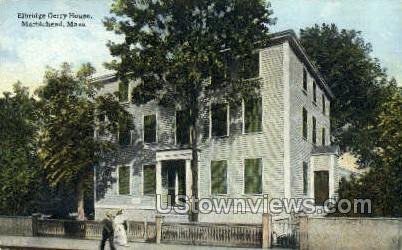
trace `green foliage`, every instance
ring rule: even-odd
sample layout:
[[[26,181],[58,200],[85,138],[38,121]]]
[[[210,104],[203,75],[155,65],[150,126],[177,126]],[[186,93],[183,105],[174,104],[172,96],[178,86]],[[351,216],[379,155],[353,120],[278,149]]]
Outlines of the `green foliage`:
[[[107,29],[123,35],[127,38],[121,44],[110,42],[108,45],[112,55],[120,59],[107,64],[109,68],[116,70],[119,78],[125,82],[129,80],[139,81],[133,92],[133,100],[138,103],[143,103],[155,99],[164,103],[179,103],[185,107],[191,108],[195,105],[207,79],[214,71],[222,71],[229,60],[233,61],[240,56],[247,55],[267,40],[268,25],[272,23],[270,7],[262,1],[230,1],[226,0],[218,1],[169,1],[165,0],[157,1],[133,1],[115,0],[111,12],[115,15],[104,20]],[[229,86],[233,93],[239,93],[235,90],[240,88],[239,81],[235,88],[234,81],[222,81],[218,85],[209,87],[221,89]]]
[[[378,126],[371,128],[379,138],[372,138],[377,146],[375,152],[375,160],[370,166],[370,171],[361,178],[354,178],[349,181],[343,181],[339,190],[340,198],[352,199],[359,198],[372,199],[372,214],[369,216],[381,216],[402,217],[402,159],[401,155],[402,149],[402,135],[401,131],[402,125],[402,95],[397,90],[392,97],[381,106],[378,121]],[[367,214],[360,214],[366,217]]]
[[[45,74],[44,86],[37,91],[40,105],[40,123],[38,156],[42,162],[49,181],[52,186],[73,184],[77,190],[78,210],[82,206],[85,186],[85,182],[92,183],[91,176],[94,165],[98,163],[103,153],[113,149],[110,142],[95,139],[94,132],[98,126],[115,132],[118,125],[119,114],[122,110],[115,97],[109,95],[96,97],[97,87],[90,79],[95,69],[89,64],[83,65],[77,74],[73,74],[70,65],[64,63],[59,70],[49,68]],[[105,114],[108,118],[109,123],[99,124],[96,118],[99,113]]]
[[[1,185],[0,190],[0,214],[11,215],[21,215],[28,214],[33,211],[32,202],[38,197],[38,193],[41,189],[42,174],[39,167],[39,162],[36,156],[35,151],[36,144],[34,138],[37,128],[35,122],[36,118],[35,114],[36,102],[29,94],[27,89],[22,87],[20,83],[15,84],[13,93],[5,93],[0,99],[0,181]]]
[[[365,164],[372,162],[374,157],[373,150],[376,146],[373,139],[378,136],[371,128],[377,126],[378,122],[377,119],[382,105],[391,95],[395,90],[395,80],[388,80],[385,70],[382,69],[378,60],[371,57],[372,48],[370,44],[365,42],[361,36],[360,32],[353,30],[339,30],[334,24],[330,25],[324,24],[321,26],[315,25],[315,26],[301,30],[300,35],[301,42],[305,49],[308,55],[314,62],[334,93],[335,97],[331,104],[331,129],[332,133],[335,137],[335,143],[340,144],[342,149],[349,149],[361,156]]]

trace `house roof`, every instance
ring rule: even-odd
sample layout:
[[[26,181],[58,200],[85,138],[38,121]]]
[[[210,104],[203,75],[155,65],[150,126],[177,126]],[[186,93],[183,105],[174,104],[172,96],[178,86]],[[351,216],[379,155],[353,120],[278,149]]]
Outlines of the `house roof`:
[[[293,30],[287,30],[279,32],[270,34],[270,45],[274,45],[288,41],[290,45],[293,49],[296,54],[299,58],[305,64],[306,68],[315,79],[319,86],[324,90],[326,94],[329,99],[333,99],[334,95],[322,76],[314,65],[308,57],[298,38],[296,34]],[[108,74],[91,79],[97,82],[109,83],[113,82],[117,80],[116,74]]]
[[[116,74],[112,73],[111,74],[99,75],[101,76],[93,77],[91,80],[91,81],[96,82],[101,82],[105,84],[108,83],[114,82],[118,79],[117,78]]]
[[[322,76],[316,67],[308,57],[296,34],[293,30],[285,30],[280,32],[274,33],[271,34],[271,39],[270,43],[273,44],[283,43],[284,41],[288,41],[290,46],[291,46],[298,57],[302,60],[305,65],[307,69],[313,76],[316,80],[319,85],[325,92],[330,99],[335,98],[331,90]]]

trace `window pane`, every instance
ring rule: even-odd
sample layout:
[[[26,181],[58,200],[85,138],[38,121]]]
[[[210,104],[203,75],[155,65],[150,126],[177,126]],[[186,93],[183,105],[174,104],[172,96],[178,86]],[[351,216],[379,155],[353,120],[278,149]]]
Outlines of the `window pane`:
[[[190,144],[190,127],[191,123],[190,116],[190,112],[186,110],[184,111],[176,111],[176,138],[177,144]]]
[[[303,194],[305,195],[307,194],[308,186],[308,164],[307,162],[303,162]]]
[[[307,91],[307,73],[306,69],[303,69],[303,89]]]
[[[211,106],[211,122],[212,128],[211,130],[212,136],[225,136],[229,133],[227,133],[228,121],[227,114],[228,116],[227,109],[227,104],[215,104]]]
[[[154,195],[156,192],[156,172],[155,165],[146,165],[144,166],[143,175],[144,181],[143,185],[144,195]]]
[[[128,101],[128,85],[127,83],[119,82],[119,100],[122,102]]]
[[[227,162],[225,161],[212,161],[211,164],[211,193],[214,194],[226,194],[227,192]]]
[[[316,119],[313,115],[312,120],[312,124],[313,122],[312,127],[312,141],[315,146],[316,143],[316,136],[317,138],[316,133],[317,135],[316,130]]]
[[[130,186],[129,188],[130,182],[130,170],[128,166],[121,166],[123,167],[119,167],[118,171],[119,183],[119,194],[122,195],[126,195],[130,193]]]
[[[244,174],[245,180],[244,193],[247,194],[258,194],[262,193],[262,159],[246,159],[245,162]]]
[[[324,203],[329,197],[329,175],[328,171],[315,171],[314,174],[314,187],[315,201],[315,205],[319,205],[320,206],[324,205]]]
[[[307,139],[308,134],[307,125],[307,111],[304,107],[303,109],[303,113],[302,111],[303,119],[303,129],[302,127],[303,137],[305,139]]]
[[[148,116],[144,116],[144,142],[149,143],[156,142],[156,115],[146,115]]]
[[[262,99],[260,98],[250,98],[252,99],[245,100],[244,103],[244,113],[245,129],[245,133],[252,132],[257,132],[262,131]]]

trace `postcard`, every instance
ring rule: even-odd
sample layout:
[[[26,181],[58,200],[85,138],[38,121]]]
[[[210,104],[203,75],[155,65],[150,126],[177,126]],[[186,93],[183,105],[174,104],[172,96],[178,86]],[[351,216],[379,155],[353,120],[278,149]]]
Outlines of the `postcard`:
[[[402,84],[402,2],[398,0],[379,1],[299,0],[0,0],[0,249],[177,249],[242,248],[327,249],[401,249],[402,221]]]

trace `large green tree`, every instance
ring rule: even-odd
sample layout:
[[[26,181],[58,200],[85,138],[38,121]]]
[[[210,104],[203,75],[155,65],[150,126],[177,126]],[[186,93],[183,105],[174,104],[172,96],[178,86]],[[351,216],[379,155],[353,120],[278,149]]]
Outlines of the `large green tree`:
[[[395,80],[389,80],[385,71],[381,66],[378,60],[372,57],[372,48],[370,44],[364,41],[360,32],[353,30],[338,29],[335,24],[322,24],[322,26],[317,25],[300,30],[300,40],[308,55],[314,62],[334,93],[335,97],[331,104],[331,129],[335,139],[335,143],[339,144],[343,150],[349,149],[361,156],[362,163],[366,165],[374,160],[375,155],[372,150],[376,147],[374,138],[378,137],[377,130],[370,129],[378,125],[378,117],[382,105],[392,94],[395,90]]]
[[[91,80],[91,76],[94,72],[94,68],[89,64],[84,64],[75,75],[72,71],[70,65],[64,63],[59,70],[49,68],[45,74],[44,81],[44,86],[37,90],[40,107],[40,123],[38,155],[42,162],[51,186],[65,185],[64,186],[74,186],[76,193],[78,219],[82,220],[85,216],[84,205],[84,196],[87,185],[92,182],[93,167],[100,161],[103,153],[113,149],[112,144],[106,141],[96,139],[93,132],[101,126],[116,132],[119,114],[123,112],[113,95],[96,96],[99,86]],[[99,124],[96,119],[100,113],[106,114],[109,119],[107,124]]]
[[[105,24],[108,29],[124,37],[123,42],[119,43],[110,42],[108,45],[112,55],[118,58],[107,65],[115,71],[122,82],[134,81],[139,82],[132,91],[133,103],[145,103],[154,99],[162,105],[176,105],[190,112],[190,133],[193,158],[198,160],[197,151],[197,142],[200,137],[200,122],[199,118],[202,111],[201,99],[210,97],[214,93],[221,91],[222,97],[228,100],[234,100],[258,87],[258,81],[243,81],[243,76],[248,74],[252,52],[268,42],[268,26],[273,23],[270,7],[267,1],[259,0],[252,1],[234,0],[185,0],[131,1],[115,0],[111,10],[112,15],[105,20]],[[197,161],[192,160],[193,182],[193,194],[197,195],[198,170]],[[241,57],[242,64],[237,64],[238,74],[234,75],[227,71],[227,65],[239,61]],[[212,85],[208,81],[208,76],[212,76]]]
[[[42,186],[42,173],[40,170],[40,164],[35,152],[36,147],[35,136],[37,129],[36,122],[36,101],[30,96],[27,88],[22,87],[20,83],[14,85],[13,92],[5,92],[0,99],[0,181],[1,185],[0,190],[0,214],[13,215],[23,215],[28,214],[33,211],[33,206],[32,202],[37,198]]]
[[[360,214],[364,216],[379,216],[402,217],[402,159],[401,155],[402,149],[402,135],[401,131],[402,125],[402,96],[400,91],[395,91],[391,98],[384,103],[380,108],[380,113],[378,117],[378,126],[370,128],[379,137],[372,138],[377,146],[374,152],[377,156],[374,161],[370,164],[370,169],[368,173],[360,178],[353,178],[349,181],[342,181],[340,186],[339,193],[341,199],[348,199],[352,200],[356,198],[362,198],[371,199],[372,203],[372,214]],[[348,215],[356,216],[356,214],[349,213]]]

